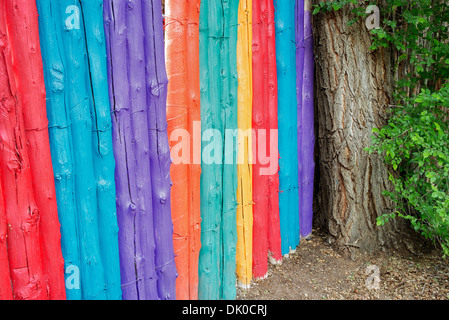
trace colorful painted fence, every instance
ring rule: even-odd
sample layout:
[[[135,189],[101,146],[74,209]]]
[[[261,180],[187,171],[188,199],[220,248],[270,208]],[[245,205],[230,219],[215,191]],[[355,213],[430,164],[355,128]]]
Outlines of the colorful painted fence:
[[[160,0],[0,0],[0,299],[109,299],[113,300],[206,299],[236,299],[236,286],[248,288],[253,278],[266,278],[269,263],[279,263],[299,245],[301,237],[308,237],[312,233],[314,160],[313,75],[314,71],[310,0],[165,0],[165,26]]]

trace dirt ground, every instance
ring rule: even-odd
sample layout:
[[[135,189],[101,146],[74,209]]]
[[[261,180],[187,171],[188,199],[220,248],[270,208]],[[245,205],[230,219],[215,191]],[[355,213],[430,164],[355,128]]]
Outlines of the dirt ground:
[[[323,299],[336,300],[449,300],[449,259],[443,259],[440,252],[434,250],[422,256],[401,253],[389,254],[366,255],[353,260],[342,256],[330,247],[325,240],[325,235],[315,232],[311,240],[303,240],[295,253],[283,261],[282,265],[275,266],[270,265],[267,279],[261,280],[254,280],[248,290],[238,289],[237,300],[319,300]],[[372,281],[376,278],[376,271],[378,271],[380,281],[376,290],[376,283]]]

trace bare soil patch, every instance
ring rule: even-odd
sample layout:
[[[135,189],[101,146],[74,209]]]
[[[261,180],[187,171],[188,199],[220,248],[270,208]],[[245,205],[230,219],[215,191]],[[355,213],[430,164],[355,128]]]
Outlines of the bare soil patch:
[[[449,266],[448,259],[442,259],[440,251],[434,250],[420,256],[410,253],[404,253],[365,255],[352,260],[339,254],[325,241],[326,236],[315,232],[312,240],[303,240],[295,253],[284,259],[282,265],[270,265],[267,279],[254,280],[249,290],[238,289],[237,300],[403,300],[449,300]],[[374,289],[372,280],[377,266],[380,280],[378,289]]]

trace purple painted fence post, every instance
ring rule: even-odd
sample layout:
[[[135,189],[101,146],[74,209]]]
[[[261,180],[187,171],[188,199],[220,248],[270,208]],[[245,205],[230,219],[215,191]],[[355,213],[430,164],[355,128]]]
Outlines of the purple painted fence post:
[[[143,26],[146,38],[145,44],[146,64],[146,85],[148,112],[148,117],[150,144],[151,182],[153,190],[153,204],[154,226],[156,246],[156,270],[158,278],[158,291],[160,299],[167,300],[176,298],[175,284],[177,275],[174,257],[173,238],[173,223],[171,219],[171,204],[170,193],[171,189],[170,168],[171,162],[168,138],[168,127],[166,113],[167,91],[168,81],[165,64],[164,37],[161,0],[142,0],[143,12]]]
[[[300,160],[302,167],[303,174],[300,189],[302,189],[300,201],[301,211],[300,221],[301,225],[301,236],[306,237],[310,236],[312,231],[313,211],[313,191],[314,187],[315,155],[314,149],[315,145],[314,118],[314,61],[313,42],[312,19],[312,0],[305,0],[304,21],[304,65],[303,76],[302,99],[302,146],[302,156]]]
[[[300,234],[302,237],[304,230],[303,203],[303,199],[302,195],[303,191],[304,174],[303,169],[303,160],[302,158],[304,150],[303,151],[302,143],[303,103],[302,99],[303,93],[304,60],[304,0],[297,0],[295,7],[295,26],[296,30],[295,34],[296,42],[296,79],[297,101],[297,105],[298,111],[297,116],[298,120],[297,125],[298,143],[298,163],[299,207]]]
[[[142,24],[141,0],[130,4],[129,0],[104,0],[105,27],[108,52],[108,71],[112,109],[114,152],[117,164],[116,172],[117,211],[119,226],[119,238],[123,300],[149,299],[154,300],[159,299],[157,288],[157,278],[155,268],[155,241],[154,237],[152,195],[149,154],[149,143],[147,115],[148,111],[146,94],[144,89],[146,81],[144,60],[144,43],[145,39]]]

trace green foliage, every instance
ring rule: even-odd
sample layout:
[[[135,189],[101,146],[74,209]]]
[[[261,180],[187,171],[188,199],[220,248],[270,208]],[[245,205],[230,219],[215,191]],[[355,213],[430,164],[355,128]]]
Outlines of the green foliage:
[[[314,5],[314,9],[313,14],[318,14],[316,13],[322,12],[337,11],[349,4],[356,4],[359,2],[356,0],[336,0],[334,1],[322,1],[320,2],[316,5]]]
[[[429,89],[424,90],[414,99],[414,103],[410,103],[393,111],[388,123],[384,128],[372,130],[376,133],[373,147],[368,150],[372,152],[378,152],[384,155],[385,161],[398,173],[389,175],[395,189],[390,192],[385,192],[397,205],[396,212],[385,214],[378,218],[377,225],[383,225],[390,219],[398,216],[409,220],[416,231],[428,238],[438,242],[442,245],[444,253],[449,256],[449,125],[447,118],[449,107],[449,85],[445,85],[441,90],[432,93]]]
[[[381,9],[381,24],[379,28],[371,30],[372,38],[371,51],[383,48],[393,48],[395,55],[395,69],[396,85],[394,99],[395,106],[391,108],[389,120],[383,128],[374,129],[373,145],[366,149],[370,152],[377,152],[383,155],[386,163],[393,169],[390,178],[395,189],[384,193],[394,201],[396,208],[394,212],[387,213],[378,218],[377,225],[382,225],[391,219],[399,217],[409,220],[416,231],[440,244],[445,255],[449,256],[449,72],[449,4],[447,0],[390,0],[368,1],[337,0],[321,2],[314,6],[314,13],[337,11],[346,6],[352,11],[354,18],[349,24],[367,16],[365,8],[372,3]]]

